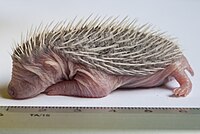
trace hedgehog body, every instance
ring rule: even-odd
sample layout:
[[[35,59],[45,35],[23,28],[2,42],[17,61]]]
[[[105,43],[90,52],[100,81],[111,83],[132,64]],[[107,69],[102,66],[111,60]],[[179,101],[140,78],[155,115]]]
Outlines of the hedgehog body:
[[[134,20],[132,23],[128,23],[125,19],[118,22],[114,19],[110,19],[103,21],[98,22],[98,18],[94,20],[89,22],[85,21],[80,21],[75,25],[69,23],[65,28],[63,25],[57,26],[51,30],[44,30],[37,34],[36,33],[25,42],[16,49],[14,53],[13,57],[17,57],[21,60],[28,59],[30,55],[37,53],[43,49],[49,49],[57,52],[63,55],[68,59],[71,59],[76,62],[81,63],[90,67],[98,69],[112,74],[131,75],[147,75],[152,74],[158,71],[163,69],[167,66],[171,64],[181,57],[182,54],[179,48],[177,43],[173,42],[173,40],[167,39],[158,32],[149,31],[151,27],[147,26],[149,25],[137,26],[135,25]]]
[[[119,87],[131,88],[136,87],[149,87],[161,85],[170,75],[176,77],[177,73],[173,74],[174,70],[178,70],[176,65],[183,64],[181,72],[187,69],[193,74],[192,70],[186,60],[175,41],[158,32],[151,31],[149,25],[137,26],[134,21],[130,22],[124,19],[121,22],[111,18],[101,20],[99,18],[89,21],[89,18],[85,20],[81,20],[75,24],[72,22],[65,26],[61,24],[56,26],[49,31],[48,26],[38,33],[36,32],[16,48],[12,56],[14,63],[12,64],[21,64],[19,68],[27,69],[31,73],[35,74],[45,83],[44,81],[49,81],[49,83],[39,91],[35,92],[34,95],[44,92],[51,94],[70,95],[88,97],[100,97],[105,96],[112,91]],[[79,88],[79,93],[74,93],[75,89],[66,94],[67,89],[63,88],[61,91],[61,79],[65,79],[63,85],[71,85],[71,88]],[[9,94],[15,98],[14,92],[13,83],[20,83],[20,81],[14,82],[14,77],[11,81]],[[185,95],[189,93],[189,87],[185,93],[178,90],[176,94],[179,96]],[[52,70],[43,69],[44,64],[48,64]],[[51,80],[56,74],[60,74],[58,80]],[[13,68],[13,77],[18,74]],[[52,72],[55,75],[47,75]],[[96,90],[92,92],[91,87]],[[81,74],[77,74],[77,72],[81,72]],[[156,77],[153,82],[151,80]]]

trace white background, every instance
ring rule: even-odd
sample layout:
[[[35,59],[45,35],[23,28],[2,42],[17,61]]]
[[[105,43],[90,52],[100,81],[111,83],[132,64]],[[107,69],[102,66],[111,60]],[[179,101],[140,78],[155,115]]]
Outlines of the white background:
[[[65,0],[53,0],[55,1],[47,0],[15,0],[0,0],[0,105],[40,105],[71,106],[142,106],[182,107],[200,107],[200,59],[199,61],[200,53],[200,33],[200,1],[196,0],[127,0],[73,0],[69,1]],[[193,85],[193,89],[190,95],[186,97],[176,98],[169,96],[173,93],[165,88],[138,89],[130,90],[118,90],[103,98],[98,99],[94,99],[60,96],[53,96],[40,95],[34,98],[25,100],[14,100],[10,98],[6,92],[7,85],[11,77],[11,73],[12,63],[10,55],[12,53],[11,48],[14,42],[20,42],[21,33],[26,33],[28,29],[30,29],[32,25],[37,27],[42,21],[43,24],[51,22],[53,20],[57,22],[62,20],[71,19],[77,16],[81,18],[84,17],[88,17],[92,12],[94,15],[109,16],[116,16],[120,15],[120,19],[128,15],[132,19],[136,18],[139,20],[139,24],[149,23],[154,25],[156,29],[160,29],[162,31],[167,31],[168,34],[178,38],[179,42],[184,53],[195,72],[195,76],[191,78]],[[171,86],[177,86],[177,83],[173,82],[172,81]]]

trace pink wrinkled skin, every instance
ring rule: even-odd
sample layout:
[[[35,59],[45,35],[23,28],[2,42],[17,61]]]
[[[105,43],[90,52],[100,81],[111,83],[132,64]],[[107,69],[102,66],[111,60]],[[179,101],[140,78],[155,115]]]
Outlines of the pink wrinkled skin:
[[[8,87],[8,91],[9,95],[16,99],[21,99],[30,98],[36,96],[41,93],[45,93],[48,95],[62,95],[71,96],[88,97],[97,98],[106,96],[118,88],[127,88],[148,87],[152,87],[159,86],[169,81],[169,77],[174,77],[176,81],[180,84],[180,87],[174,89],[172,93],[176,96],[185,96],[189,94],[192,88],[192,84],[185,71],[186,69],[193,77],[194,73],[192,69],[183,55],[181,59],[170,65],[165,69],[154,74],[149,76],[137,77],[122,75],[114,75],[108,74],[102,71],[89,68],[81,64],[75,63],[69,60],[67,60],[63,57],[51,51],[48,55],[44,54],[40,56],[36,59],[32,57],[31,62],[20,63],[17,61],[13,60],[13,72],[11,81]]]

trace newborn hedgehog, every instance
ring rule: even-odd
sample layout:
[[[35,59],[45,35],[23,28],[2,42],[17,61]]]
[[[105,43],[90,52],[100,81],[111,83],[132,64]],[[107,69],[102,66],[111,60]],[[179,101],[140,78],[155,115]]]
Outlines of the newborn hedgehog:
[[[12,55],[13,63],[12,79],[8,87],[8,91],[9,95],[16,99],[21,99],[33,97],[41,93],[45,93],[49,95],[60,95],[86,97],[103,97],[107,95],[118,88],[152,87],[159,86],[169,81],[169,78],[174,77],[176,81],[180,84],[180,87],[174,89],[173,92],[175,96],[187,96],[191,90],[192,85],[190,80],[185,72],[185,70],[189,71],[192,76],[194,74],[192,69],[184,56],[180,50],[177,43],[163,34],[153,31],[149,25],[137,26],[135,23],[136,21],[129,22],[126,18],[121,21],[111,17],[103,19],[99,17],[92,20],[88,17],[87,19],[81,20],[76,23],[73,21],[65,25],[61,23],[56,25],[50,29],[48,24],[43,30],[36,30],[33,34],[28,36],[26,41],[23,42],[17,46]]]

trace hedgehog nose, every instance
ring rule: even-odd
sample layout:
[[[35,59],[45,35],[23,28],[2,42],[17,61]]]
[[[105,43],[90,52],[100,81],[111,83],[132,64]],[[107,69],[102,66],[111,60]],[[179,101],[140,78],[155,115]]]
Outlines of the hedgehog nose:
[[[14,97],[12,98],[16,97],[15,87],[14,89],[14,87],[10,87],[8,90],[8,94],[12,97]]]

